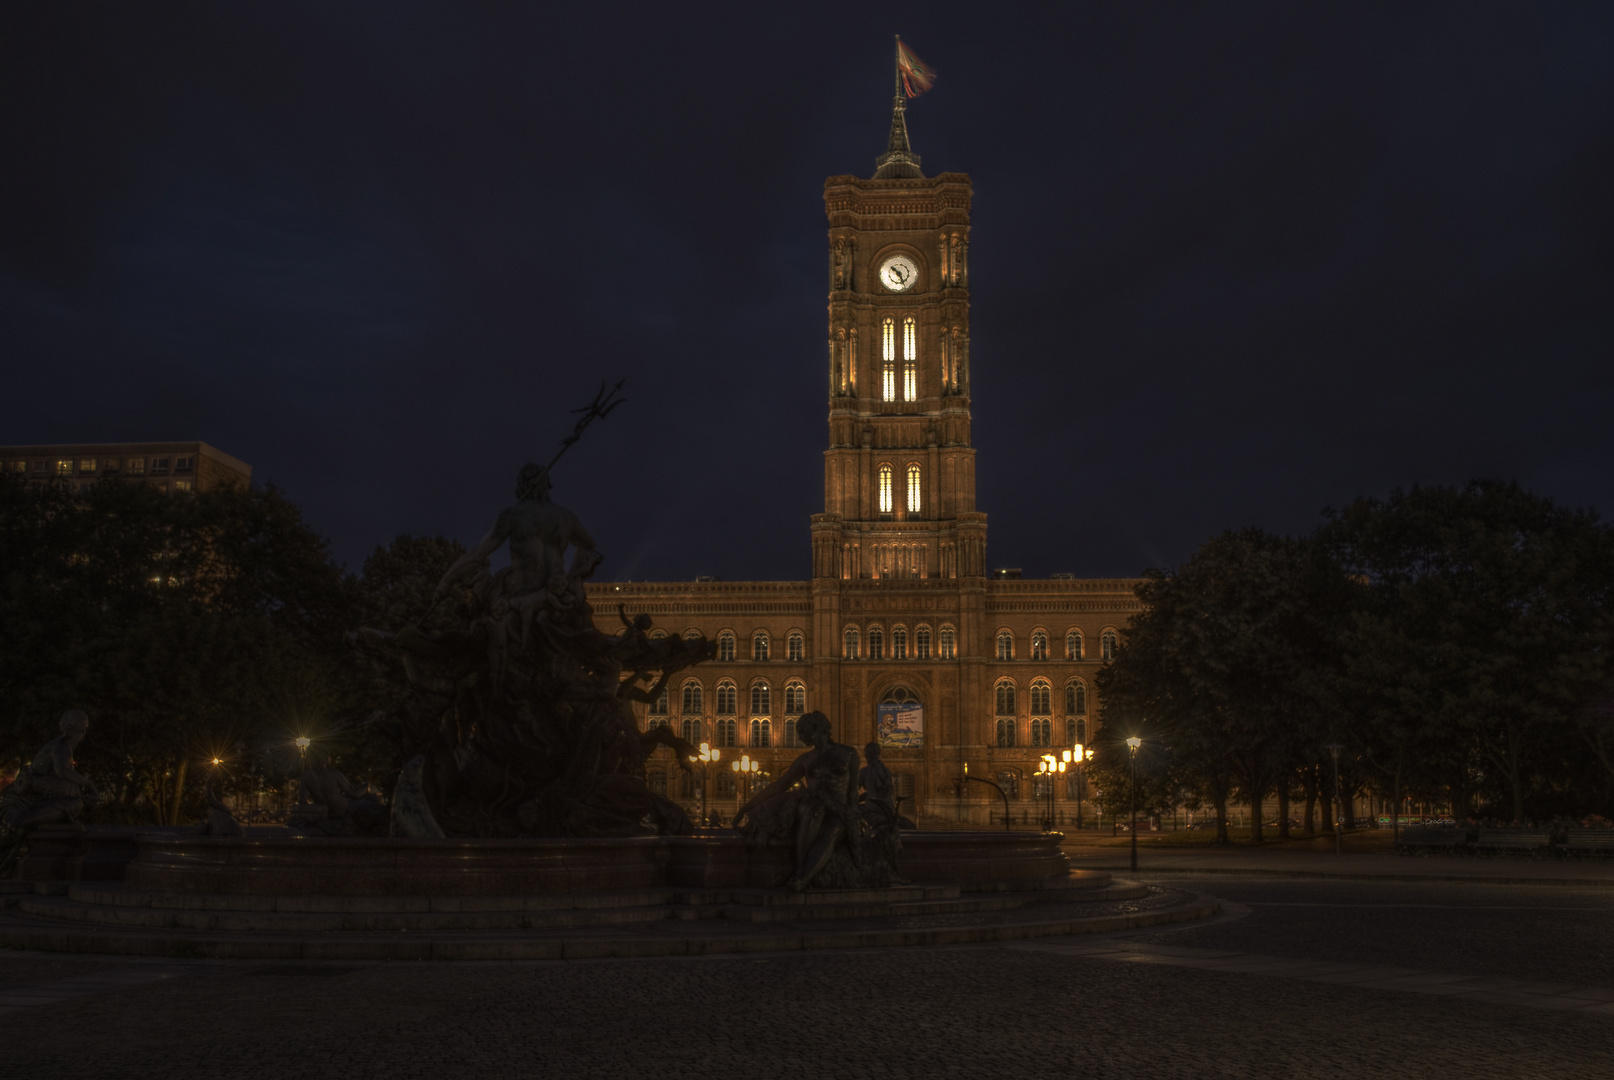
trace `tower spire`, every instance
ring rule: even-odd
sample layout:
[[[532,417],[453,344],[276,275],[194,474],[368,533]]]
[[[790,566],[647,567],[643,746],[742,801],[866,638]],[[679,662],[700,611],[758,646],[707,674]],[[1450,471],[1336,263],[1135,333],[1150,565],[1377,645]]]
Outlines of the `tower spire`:
[[[901,67],[900,34],[896,39],[896,48],[894,58],[894,92],[892,117],[886,152],[876,158],[877,170],[872,179],[923,178],[919,156],[911,151],[905,119],[906,100]]]

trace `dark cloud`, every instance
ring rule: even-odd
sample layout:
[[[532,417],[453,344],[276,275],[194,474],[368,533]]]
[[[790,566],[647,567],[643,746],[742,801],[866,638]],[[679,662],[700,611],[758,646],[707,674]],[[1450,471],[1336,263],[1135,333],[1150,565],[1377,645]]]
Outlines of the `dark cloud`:
[[[890,31],[899,28],[942,77],[908,114],[927,171],[969,171],[977,187],[972,256],[975,409],[981,506],[992,515],[991,563],[1105,576],[1178,561],[1214,530],[1247,524],[1305,530],[1323,506],[1405,485],[1502,476],[1571,504],[1614,507],[1614,379],[1614,11],[1605,4],[1157,5],[983,9],[980,5],[628,6],[556,15],[552,5],[180,5],[20,5],[0,28],[0,136],[7,151],[0,230],[0,443],[203,437],[290,491],[350,565],[400,530],[476,538],[508,495],[521,461],[546,457],[601,379],[627,378],[629,401],[566,459],[557,492],[597,529],[615,577],[797,578],[807,573],[807,514],[821,508],[824,175],[871,172],[888,121]]]

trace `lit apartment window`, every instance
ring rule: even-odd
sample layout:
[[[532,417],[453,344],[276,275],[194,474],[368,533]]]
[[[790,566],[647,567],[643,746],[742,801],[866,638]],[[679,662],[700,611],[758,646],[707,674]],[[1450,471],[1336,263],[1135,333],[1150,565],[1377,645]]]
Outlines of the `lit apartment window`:
[[[882,322],[882,400],[888,402],[895,401],[895,328],[893,318],[887,317]]]
[[[920,660],[927,660],[931,658],[931,632],[929,627],[922,626],[916,629],[914,637],[914,658]]]
[[[78,464],[78,471],[81,473],[94,473],[97,469],[98,464],[97,459],[91,458],[89,459],[81,459]]]
[[[878,478],[878,488],[879,512],[883,514],[890,514],[893,509],[892,484],[892,467],[888,464],[880,464]]]
[[[128,462],[128,473],[133,476],[137,476],[144,475],[146,471],[146,459],[142,458],[131,458]]]
[[[59,477],[67,477],[72,475],[73,469],[73,462],[70,460],[59,460],[56,464],[56,475]]]
[[[914,317],[910,316],[904,320],[904,343],[903,347],[904,361],[903,373],[904,387],[903,401],[912,402],[917,400],[916,347],[916,323]]]
[[[908,513],[913,514],[919,513],[921,509],[921,468],[919,464],[913,463],[907,467],[907,476],[906,499]]]
[[[802,661],[804,657],[804,639],[801,633],[792,631],[787,639],[787,661]]]
[[[187,479],[177,479],[173,481],[172,486],[174,491],[187,492],[192,490],[192,482]]]

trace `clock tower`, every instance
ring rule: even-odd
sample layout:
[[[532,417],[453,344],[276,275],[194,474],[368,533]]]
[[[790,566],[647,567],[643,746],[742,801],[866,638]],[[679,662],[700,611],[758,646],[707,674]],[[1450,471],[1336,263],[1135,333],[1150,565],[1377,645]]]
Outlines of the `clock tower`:
[[[886,153],[879,155],[872,179],[838,176],[826,179],[824,197],[828,220],[828,448],[825,453],[825,511],[813,517],[813,578],[845,581],[957,581],[984,577],[985,515],[975,511],[974,451],[970,444],[969,223],[971,184],[967,174],[945,173],[926,179],[908,141],[903,91],[899,80]]]

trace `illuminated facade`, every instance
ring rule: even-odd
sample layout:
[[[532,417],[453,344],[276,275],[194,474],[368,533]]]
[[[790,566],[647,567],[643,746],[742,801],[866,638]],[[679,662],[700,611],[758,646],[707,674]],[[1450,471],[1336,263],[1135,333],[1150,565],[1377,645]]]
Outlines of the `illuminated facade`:
[[[204,491],[222,487],[250,487],[251,466],[201,441],[184,442],[73,444],[22,446],[0,446],[0,473],[34,484],[56,484],[78,489],[106,480],[138,482],[169,492]]]
[[[838,739],[859,746],[875,738],[883,715],[921,724],[922,736],[902,746],[892,737],[883,751],[909,815],[934,820],[1001,821],[1002,801],[987,785],[961,783],[965,771],[1006,789],[1015,820],[1038,818],[1037,797],[1047,792],[1034,777],[1041,754],[1093,738],[1094,675],[1137,603],[1132,580],[1020,579],[1018,572],[986,570],[986,515],[975,508],[975,450],[970,437],[969,231],[971,184],[965,173],[924,177],[908,143],[901,97],[895,102],[890,139],[873,178],[830,177],[823,192],[829,221],[828,314],[828,447],[824,452],[824,509],[811,518],[812,580],[800,582],[599,583],[589,588],[603,630],[614,628],[617,602],[651,615],[660,633],[703,633],[718,642],[717,659],[677,676],[659,702],[639,707],[642,724],[666,724],[691,742],[710,742],[724,751],[713,771],[709,804],[731,814],[747,783],[728,766],[745,754],[774,776],[799,752],[795,721],[807,709],[828,713]],[[651,785],[692,808],[699,804],[698,778],[683,777],[665,750],[651,765]],[[1057,788],[1059,818],[1073,814],[1076,781],[1070,775]]]

